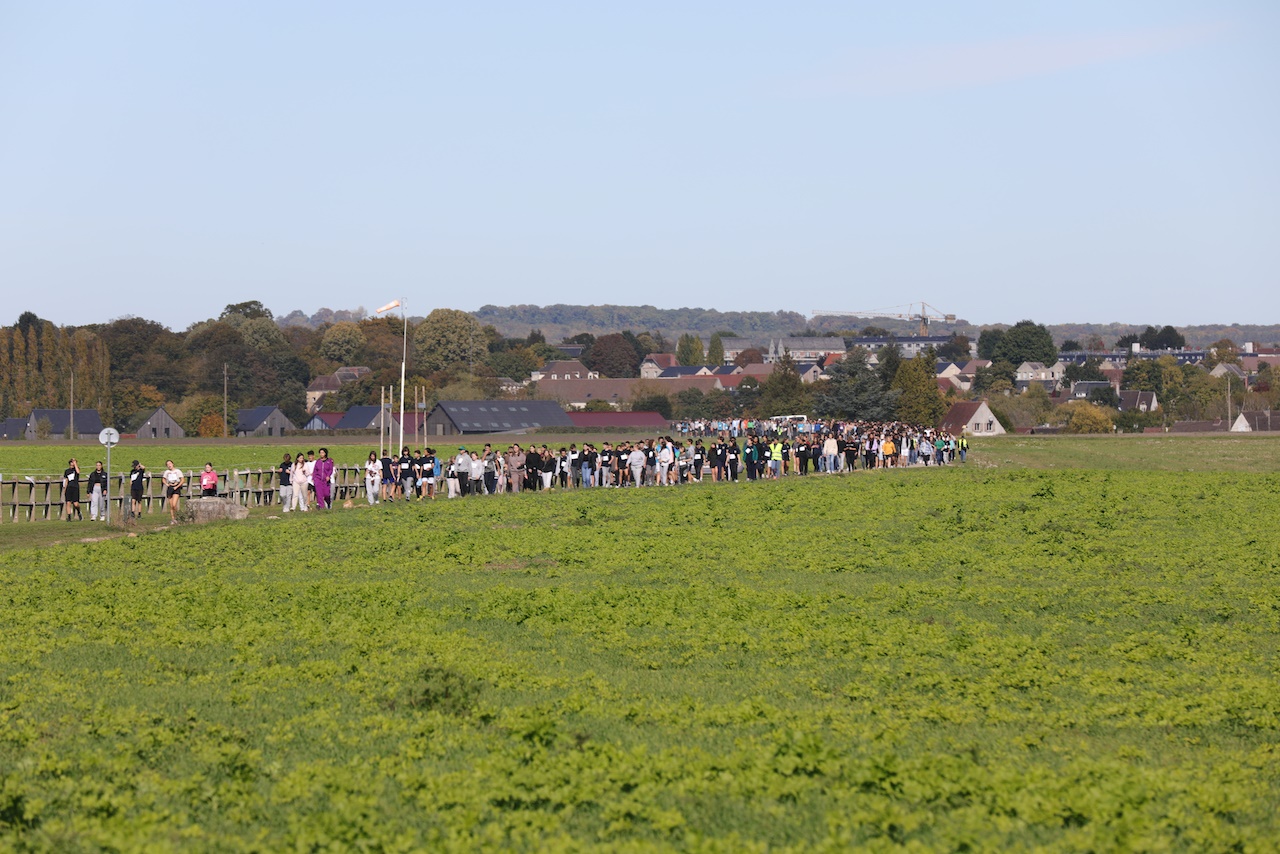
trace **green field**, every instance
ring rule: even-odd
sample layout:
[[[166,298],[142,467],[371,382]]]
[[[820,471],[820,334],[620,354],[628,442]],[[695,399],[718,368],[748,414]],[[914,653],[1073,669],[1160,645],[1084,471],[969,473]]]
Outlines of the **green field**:
[[[1272,849],[1280,833],[1280,492],[1273,441],[1191,440],[1186,445],[1100,444],[1114,471],[1051,468],[1080,464],[1090,453],[1081,440],[1011,438],[977,448],[969,466],[746,485],[516,496],[371,508],[158,531],[100,542],[26,548],[9,534],[57,524],[3,525],[0,538],[0,849],[342,850],[664,848],[718,851],[914,847],[932,850]]]

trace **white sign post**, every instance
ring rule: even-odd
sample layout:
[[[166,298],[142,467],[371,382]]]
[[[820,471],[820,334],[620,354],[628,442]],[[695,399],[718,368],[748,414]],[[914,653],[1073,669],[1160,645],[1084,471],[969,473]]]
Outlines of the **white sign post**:
[[[106,523],[110,523],[110,489],[111,467],[111,448],[120,441],[120,433],[113,428],[104,428],[99,435],[99,442],[107,448],[107,460],[106,467],[107,479],[105,493]]]

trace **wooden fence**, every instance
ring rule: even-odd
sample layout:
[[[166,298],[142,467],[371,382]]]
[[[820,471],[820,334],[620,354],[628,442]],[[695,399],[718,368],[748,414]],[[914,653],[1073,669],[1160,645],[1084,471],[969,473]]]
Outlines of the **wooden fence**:
[[[27,478],[7,479],[0,473],[0,522],[59,520],[62,516],[64,507],[64,485],[61,478],[45,479]],[[273,469],[248,469],[219,473],[218,495],[249,507],[279,505],[278,472]],[[339,466],[335,468],[334,502],[365,497],[364,466]],[[129,491],[128,474],[111,473],[109,487],[111,518],[120,519],[128,511]],[[165,512],[164,486],[161,477],[150,474],[145,478],[141,513]],[[200,496],[199,470],[188,472],[183,494],[187,498]],[[88,516],[90,496],[81,480],[81,513]]]

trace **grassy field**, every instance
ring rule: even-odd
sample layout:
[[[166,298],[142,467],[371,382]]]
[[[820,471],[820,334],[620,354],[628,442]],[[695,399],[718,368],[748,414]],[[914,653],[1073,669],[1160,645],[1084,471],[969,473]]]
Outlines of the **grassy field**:
[[[1261,434],[1181,435],[1129,434],[1116,436],[1010,436],[972,439],[972,459],[980,465],[991,467],[1180,471],[1280,471],[1280,437]],[[113,469],[125,470],[135,457],[154,471],[161,470],[167,458],[186,470],[201,468],[210,460],[218,470],[272,467],[287,453],[328,446],[339,465],[362,465],[369,451],[378,449],[377,438],[357,440],[347,437],[327,440],[305,437],[294,443],[239,441],[190,442],[177,444],[127,443],[112,449]],[[79,459],[83,470],[90,470],[94,460],[105,460],[105,449],[97,443],[0,442],[0,472],[7,478],[25,474],[59,476],[72,455]],[[592,440],[599,446],[600,436],[547,434],[472,436],[459,442],[457,437],[436,437],[436,450],[453,451],[460,444],[479,450],[487,440],[503,448],[516,441],[527,447],[533,441],[555,447]],[[603,437],[613,442],[620,438],[648,438],[639,431],[633,435],[617,434]]]
[[[1089,446],[1044,438],[980,446],[967,467],[671,490],[591,491],[370,508],[150,532],[101,542],[0,549],[0,848],[307,850],[674,848],[714,851],[920,847],[931,849],[1268,849],[1280,835],[1280,483],[1274,465],[1224,472],[1162,470],[1163,445],[1134,444],[1105,470],[1051,470],[1045,449],[1062,448],[1061,469]],[[1271,446],[1251,438],[1242,445],[1177,445],[1189,467]]]

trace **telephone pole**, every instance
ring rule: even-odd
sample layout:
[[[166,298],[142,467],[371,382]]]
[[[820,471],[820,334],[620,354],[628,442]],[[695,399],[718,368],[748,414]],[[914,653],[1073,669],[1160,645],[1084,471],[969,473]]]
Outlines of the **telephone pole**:
[[[228,438],[228,363],[224,363],[224,404],[223,411],[224,439]]]

